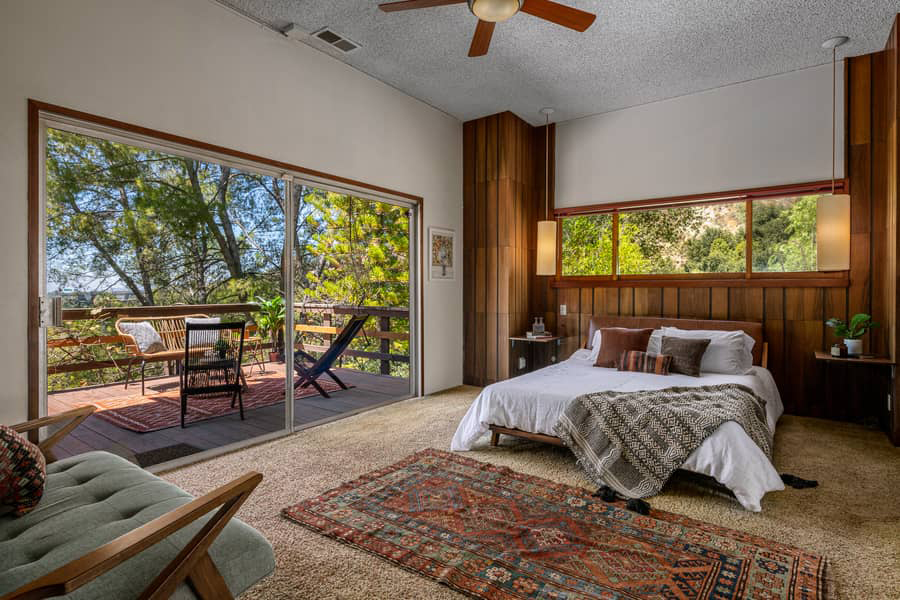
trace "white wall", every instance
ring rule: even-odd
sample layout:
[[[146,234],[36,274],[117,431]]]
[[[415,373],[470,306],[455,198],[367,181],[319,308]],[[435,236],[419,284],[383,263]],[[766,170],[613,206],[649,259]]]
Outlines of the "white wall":
[[[557,150],[556,207],[564,207],[715,192],[831,179],[831,64],[739,84],[669,100],[570,121],[558,125]],[[838,178],[843,176],[843,118],[838,116]],[[843,64],[838,64],[838,115],[843,115]]]
[[[27,98],[36,99],[161,130],[424,197],[424,223],[462,230],[462,130],[460,122],[304,45],[285,40],[207,0],[1,0],[0,7],[0,238],[2,242],[0,312],[4,315],[3,340],[0,349],[0,423],[16,422],[26,416],[26,314]],[[430,392],[462,383],[462,277],[455,282],[425,282],[425,389]]]

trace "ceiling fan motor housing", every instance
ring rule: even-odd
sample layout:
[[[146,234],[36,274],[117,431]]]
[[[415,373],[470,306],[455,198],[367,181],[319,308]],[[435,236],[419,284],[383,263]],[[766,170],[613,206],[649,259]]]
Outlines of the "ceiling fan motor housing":
[[[482,21],[491,22],[501,22],[506,20],[515,15],[523,6],[525,0],[468,0],[468,5],[471,12]]]

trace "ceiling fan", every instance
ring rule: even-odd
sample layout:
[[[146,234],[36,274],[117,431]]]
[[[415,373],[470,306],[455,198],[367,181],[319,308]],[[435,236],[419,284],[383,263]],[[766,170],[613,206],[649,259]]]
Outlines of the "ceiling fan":
[[[597,17],[590,13],[559,4],[550,0],[405,0],[380,4],[379,8],[383,11],[388,12],[426,8],[448,5],[467,3],[471,12],[479,19],[469,51],[468,56],[473,57],[487,54],[496,23],[505,21],[521,11],[542,19],[582,32],[589,28]]]

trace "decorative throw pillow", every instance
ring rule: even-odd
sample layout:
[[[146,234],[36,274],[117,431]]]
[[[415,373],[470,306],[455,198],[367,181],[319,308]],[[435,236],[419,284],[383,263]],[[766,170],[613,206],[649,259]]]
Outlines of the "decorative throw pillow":
[[[39,502],[43,494],[46,476],[46,463],[43,454],[37,446],[9,427],[0,424],[0,514],[11,511],[19,517],[32,510]]]
[[[120,329],[127,334],[132,336],[139,349],[143,353],[151,353],[163,351],[167,349],[160,335],[148,321],[142,322],[124,322],[119,325]]]
[[[619,358],[623,352],[634,350],[646,352],[649,339],[654,329],[601,328],[601,340],[600,349],[594,366],[600,367],[615,368]]]
[[[680,373],[695,377],[700,376],[702,357],[710,343],[710,339],[694,339],[663,336],[661,343],[661,353],[672,356],[670,368],[671,373]]]
[[[672,361],[672,356],[663,354],[657,355],[639,351],[627,351],[622,353],[618,361],[618,371],[626,371],[650,373],[661,375],[668,375]]]

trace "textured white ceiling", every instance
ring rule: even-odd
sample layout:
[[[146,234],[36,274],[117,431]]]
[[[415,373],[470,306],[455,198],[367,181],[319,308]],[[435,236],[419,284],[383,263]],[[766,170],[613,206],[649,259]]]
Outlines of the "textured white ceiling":
[[[900,0],[556,0],[599,15],[592,28],[581,34],[521,13],[497,26],[488,56],[477,58],[466,57],[476,21],[464,4],[387,14],[377,9],[378,0],[217,0],[280,31],[293,22],[308,34],[327,26],[363,46],[348,56],[311,37],[306,42],[374,77],[465,121],[508,109],[534,124],[543,122],[540,107],[556,107],[555,122],[651,102],[826,63],[831,58],[820,42],[836,35],[848,35],[852,40],[839,50],[839,58],[882,50],[894,17],[900,10]]]

